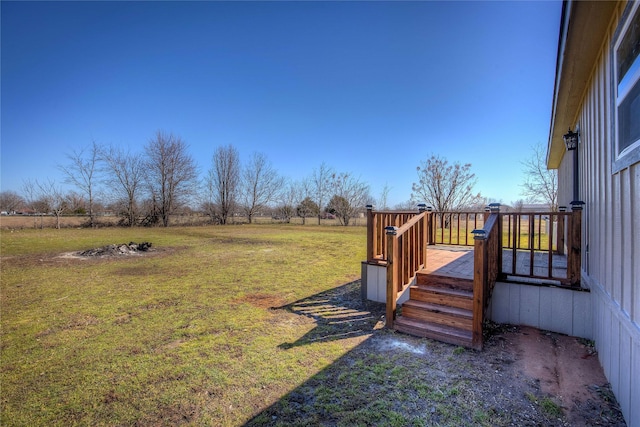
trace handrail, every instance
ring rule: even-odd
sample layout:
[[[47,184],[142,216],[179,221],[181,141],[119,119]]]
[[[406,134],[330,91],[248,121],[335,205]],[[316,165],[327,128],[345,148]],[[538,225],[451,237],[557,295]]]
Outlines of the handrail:
[[[372,263],[385,263],[388,257],[387,250],[387,242],[385,228],[391,226],[400,227],[412,218],[420,214],[418,211],[406,211],[402,210],[390,211],[374,211],[371,206],[367,206],[367,262]]]
[[[492,292],[501,270],[502,258],[502,228],[499,210],[494,210],[489,216],[482,230],[474,230],[474,268],[473,291],[472,346],[477,349],[482,349],[483,343],[482,325],[486,316],[486,311]]]
[[[432,213],[424,211],[413,217],[400,227],[390,226],[386,227],[387,273],[386,314],[386,326],[392,329],[396,314],[398,296],[404,292],[413,280],[417,272],[426,267],[427,259],[427,249],[429,224]]]

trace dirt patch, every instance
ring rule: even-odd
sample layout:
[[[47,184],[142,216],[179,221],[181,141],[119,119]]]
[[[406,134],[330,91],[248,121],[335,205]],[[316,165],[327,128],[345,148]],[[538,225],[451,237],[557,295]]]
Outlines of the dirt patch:
[[[600,398],[606,397],[602,392],[602,388],[607,382],[593,346],[587,341],[555,333],[542,331],[529,327],[520,327],[520,333],[509,336],[511,341],[510,345],[515,354],[518,366],[524,374],[539,381],[540,389],[542,393],[554,396],[562,406],[570,424],[577,425],[590,413],[592,417],[597,418],[602,408]],[[605,417],[604,421],[610,421]]]
[[[247,303],[260,308],[271,308],[278,307],[284,304],[286,300],[280,296],[270,294],[260,293],[254,293],[252,294],[248,294],[242,297],[238,298],[233,301],[235,303]]]
[[[625,422],[601,368],[594,347],[586,340],[526,327],[488,324],[484,350],[480,352],[390,331],[380,327],[384,314],[384,305],[361,300],[358,281],[273,310],[275,315],[284,321],[286,316],[296,315],[315,322],[315,328],[293,343],[283,343],[280,347],[285,350],[324,341],[357,338],[363,342],[256,416],[245,425],[473,425],[512,426],[624,426]],[[345,320],[333,318],[336,311],[350,314]]]

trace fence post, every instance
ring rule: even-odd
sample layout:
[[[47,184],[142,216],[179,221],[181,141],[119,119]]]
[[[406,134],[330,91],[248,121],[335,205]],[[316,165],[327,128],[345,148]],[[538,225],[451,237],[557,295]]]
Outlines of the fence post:
[[[572,214],[571,212],[568,234],[568,248],[567,271],[567,276],[572,287],[573,286],[580,286],[581,274],[581,215],[584,203],[581,201],[572,201]]]
[[[391,226],[385,228],[387,239],[387,252],[388,256],[387,261],[387,271],[386,296],[386,327],[392,330],[396,314],[396,306],[398,267],[397,259],[398,245],[398,241],[396,237],[397,233],[397,227]]]
[[[374,252],[374,232],[375,228],[373,210],[373,205],[366,205],[367,217],[367,261],[370,262],[374,260],[375,253]]]

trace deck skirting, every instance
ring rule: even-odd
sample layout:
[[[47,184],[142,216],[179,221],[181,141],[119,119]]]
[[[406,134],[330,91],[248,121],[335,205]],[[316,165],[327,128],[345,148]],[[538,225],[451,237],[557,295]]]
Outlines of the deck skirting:
[[[369,300],[382,303],[386,303],[386,276],[387,272],[386,265],[375,263],[369,263],[365,261],[361,266],[361,295],[363,300]],[[397,303],[400,305],[409,299],[409,288],[408,286],[404,293],[399,296]]]
[[[494,289],[489,309],[490,319],[497,323],[532,326],[541,329],[593,340],[592,305],[592,293],[553,286],[534,286],[528,284],[497,282]]]

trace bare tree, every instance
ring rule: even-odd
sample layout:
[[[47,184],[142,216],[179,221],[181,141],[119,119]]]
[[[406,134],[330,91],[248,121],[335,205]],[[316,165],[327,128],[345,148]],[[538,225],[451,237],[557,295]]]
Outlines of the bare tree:
[[[29,179],[23,181],[22,188],[22,193],[23,193],[26,206],[25,207],[33,211],[33,213],[38,212],[37,205],[38,204],[37,200],[38,198],[37,187],[34,181]],[[37,228],[37,223],[36,216],[34,216],[34,229]]]
[[[91,228],[95,225],[93,208],[97,182],[97,176],[99,157],[99,148],[96,142],[92,141],[90,145],[79,150],[79,151],[74,150],[66,156],[70,162],[69,164],[60,166],[60,170],[64,173],[66,183],[74,185],[86,198],[90,224]]]
[[[115,147],[110,147],[102,152],[102,157],[106,166],[106,172],[108,187],[113,192],[113,196],[116,200],[123,201],[124,214],[126,218],[127,225],[134,226],[136,222],[138,198],[141,191],[145,177],[144,161],[140,154],[131,153]]]
[[[381,191],[380,196],[376,203],[379,210],[384,210],[388,209],[388,197],[391,190],[391,186],[390,188],[387,182],[385,184]]]
[[[0,210],[10,213],[15,211],[21,207],[26,201],[17,193],[10,190],[0,192]]]
[[[226,224],[235,207],[239,189],[240,181],[240,158],[238,152],[231,144],[225,147],[217,147],[212,158],[212,165],[209,171],[205,182],[207,198],[205,205],[207,212],[213,219],[222,224]]]
[[[247,218],[249,223],[251,223],[255,214],[266,207],[275,200],[276,195],[283,185],[283,180],[278,174],[264,154],[260,153],[254,153],[250,161],[243,170],[240,196],[242,208]]]
[[[68,211],[74,214],[82,215],[87,213],[87,204],[85,199],[82,194],[80,194],[74,191],[70,191],[64,196],[65,198],[66,206]]]
[[[347,226],[356,213],[364,208],[369,197],[369,186],[365,183],[354,177],[349,173],[333,174],[332,181],[333,196],[328,206],[328,211],[336,215],[340,221],[342,225]]]
[[[67,209],[67,199],[62,190],[54,181],[50,180],[43,182],[27,180],[23,184],[23,190],[28,204],[35,214],[40,214],[42,228],[42,214],[51,213],[56,217],[56,228],[60,230],[60,217]],[[37,226],[35,216],[34,217],[34,228]]]
[[[302,191],[302,184],[298,182],[287,181],[278,195],[278,205],[276,211],[279,218],[283,219],[286,223],[290,223],[292,217],[296,215],[296,207],[301,200]]]
[[[396,210],[405,210],[409,211],[413,210],[417,210],[417,207],[415,202],[411,200],[406,200],[408,201],[401,202],[394,205],[393,209]]]
[[[457,162],[451,166],[446,159],[433,155],[417,167],[418,182],[412,184],[412,201],[423,202],[433,207],[437,212],[448,212],[457,211],[477,205],[481,199],[480,193],[473,193],[473,187],[476,182],[475,174],[471,173],[471,164],[467,163],[463,165]]]
[[[323,162],[319,168],[313,170],[310,182],[313,193],[313,199],[318,207],[318,226],[321,222],[321,211],[331,194],[332,178],[334,175],[333,169]]]
[[[167,134],[159,130],[145,148],[147,156],[146,173],[147,183],[163,226],[168,227],[171,214],[185,202],[187,198],[193,194],[197,178],[197,167],[195,161],[187,152],[187,146],[181,139],[171,133]]]
[[[512,210],[515,212],[522,212],[524,207],[524,200],[522,199],[515,200],[517,201],[512,202]]]
[[[547,169],[546,164],[546,150],[543,144],[539,143],[531,147],[531,157],[522,162],[525,174],[525,181],[522,185],[522,190],[521,194],[526,197],[528,202],[533,203],[546,203],[552,211],[557,211],[558,207],[558,202],[557,198],[558,186],[557,170],[553,169]]]

